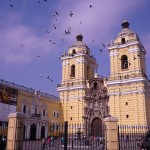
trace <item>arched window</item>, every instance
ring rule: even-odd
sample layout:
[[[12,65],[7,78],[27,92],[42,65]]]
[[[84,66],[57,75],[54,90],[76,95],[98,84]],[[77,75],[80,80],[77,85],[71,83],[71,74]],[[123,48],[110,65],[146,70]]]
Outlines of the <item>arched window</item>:
[[[30,127],[30,140],[36,140],[36,124],[34,122]]]
[[[121,58],[121,68],[123,69],[127,69],[128,67],[128,57],[125,55],[124,54]]]
[[[75,77],[75,65],[72,65],[71,68],[71,72],[70,77]]]
[[[72,54],[76,54],[76,52],[74,48],[72,51]]]
[[[89,79],[89,66],[87,66],[87,79]]]
[[[24,105],[23,108],[23,113],[26,113],[26,105]]]
[[[45,126],[42,126],[41,129],[41,138],[45,138]]]
[[[98,89],[97,88],[97,82],[94,82],[94,90]]]
[[[121,44],[125,44],[126,43],[125,38],[122,38],[121,40]]]
[[[45,116],[45,109],[43,109],[43,116]]]

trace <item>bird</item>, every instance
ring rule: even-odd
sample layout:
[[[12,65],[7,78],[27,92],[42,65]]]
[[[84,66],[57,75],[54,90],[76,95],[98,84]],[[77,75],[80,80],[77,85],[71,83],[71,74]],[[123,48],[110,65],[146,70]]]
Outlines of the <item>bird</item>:
[[[48,30],[45,32],[50,33]]]
[[[52,14],[53,17],[55,17],[55,14]]]
[[[57,26],[53,25],[54,29],[56,29],[56,27]]]
[[[94,6],[91,5],[88,7],[92,8]]]
[[[95,40],[92,40],[92,42],[95,42]]]
[[[53,40],[49,39],[50,42],[53,42],[51,41]]]
[[[59,59],[62,59],[60,58],[62,57],[58,56]]]
[[[81,24],[82,24],[81,20],[80,23]]]
[[[10,7],[14,7],[11,3],[10,6]]]
[[[71,10],[70,14],[71,18],[73,16],[73,12]]]
[[[55,44],[55,42],[51,43],[54,44]]]
[[[23,43],[22,45],[21,43],[21,47],[24,47]]]
[[[40,75],[40,79],[42,77],[41,73]]]
[[[40,58],[39,54],[37,57]]]
[[[102,45],[105,49],[105,44],[103,43],[102,44]]]
[[[101,52],[104,50],[100,49],[100,53]]]
[[[43,0],[46,2],[48,0]]]
[[[64,41],[63,37],[62,39],[62,43]]]
[[[52,81],[54,80],[50,79],[51,82],[54,82]]]
[[[40,1],[37,2],[40,3]]]
[[[56,15],[60,15],[59,14],[56,10],[55,14],[56,12]]]
[[[49,79],[49,76],[47,76],[47,79]]]

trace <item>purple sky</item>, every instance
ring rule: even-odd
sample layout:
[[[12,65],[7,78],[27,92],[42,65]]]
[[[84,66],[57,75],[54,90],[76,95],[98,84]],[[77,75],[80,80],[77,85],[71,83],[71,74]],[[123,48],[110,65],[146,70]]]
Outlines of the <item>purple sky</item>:
[[[103,43],[107,46],[113,38],[114,39],[121,30],[121,24],[124,19],[127,19],[130,23],[130,29],[136,32],[139,36],[143,44],[147,51],[146,59],[147,69],[147,75],[150,74],[150,0],[126,0],[128,1],[120,0],[46,0],[48,1],[40,0],[1,0],[0,3],[0,61],[0,78],[21,85],[48,93],[58,95],[56,88],[61,81],[61,62],[58,56],[60,56],[69,49],[67,48],[76,41],[76,35],[80,32],[83,36],[83,42],[87,44],[97,61],[99,66],[98,71],[99,75],[108,76],[109,72],[109,55],[107,49],[100,53],[99,49],[103,48],[102,43]],[[64,31],[71,27],[71,34],[66,35]],[[48,75],[54,82],[47,79]],[[73,16],[69,15],[72,10]],[[56,15],[56,10],[60,15]],[[55,25],[57,29],[53,29]]]

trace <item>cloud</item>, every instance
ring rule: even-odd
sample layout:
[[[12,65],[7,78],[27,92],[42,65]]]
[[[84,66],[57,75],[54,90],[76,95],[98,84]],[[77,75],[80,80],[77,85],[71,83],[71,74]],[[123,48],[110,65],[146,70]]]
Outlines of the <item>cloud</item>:
[[[0,32],[2,36],[0,36],[0,43],[1,47],[0,52],[1,52],[0,59],[3,63],[3,61],[9,63],[18,63],[22,64],[31,62],[32,60],[36,58],[36,56],[40,54],[41,56],[46,54],[49,53],[50,49],[49,43],[47,37],[43,35],[38,35],[38,33],[34,31],[34,28],[32,28],[24,24],[21,20],[21,14],[20,16],[17,14],[8,14],[7,13],[6,18],[11,18],[7,21],[8,20],[4,20],[1,24],[3,27],[4,28],[0,28]]]

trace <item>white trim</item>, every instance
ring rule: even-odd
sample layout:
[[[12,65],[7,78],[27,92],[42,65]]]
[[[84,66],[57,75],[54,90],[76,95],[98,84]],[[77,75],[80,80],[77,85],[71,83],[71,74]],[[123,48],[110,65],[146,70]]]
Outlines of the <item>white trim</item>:
[[[109,47],[108,46],[108,50],[110,50],[118,48],[124,48],[128,46],[139,44],[141,44],[137,41],[133,41],[135,42],[130,42],[125,44],[119,45],[113,45]]]
[[[87,88],[85,86],[81,85],[82,86],[77,86],[63,87],[59,87],[58,86],[57,91],[65,91],[68,90],[66,91],[70,90],[81,89]]]
[[[130,53],[133,52],[137,52],[141,50],[138,48],[131,48],[133,49],[128,49],[129,54]]]
[[[109,81],[108,80],[107,85],[119,84],[122,84],[131,82],[144,81],[146,80],[143,78],[131,78],[133,79],[120,80],[113,81]]]
[[[141,93],[145,91],[143,90],[132,90],[132,91],[118,92],[112,92],[108,93],[109,96],[114,95],[125,95],[135,93]]]

